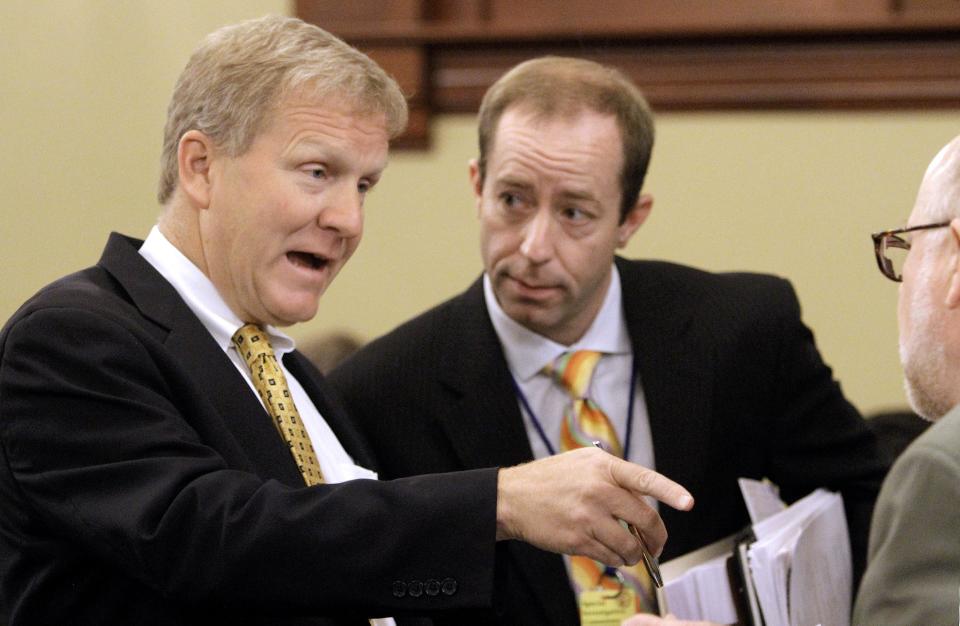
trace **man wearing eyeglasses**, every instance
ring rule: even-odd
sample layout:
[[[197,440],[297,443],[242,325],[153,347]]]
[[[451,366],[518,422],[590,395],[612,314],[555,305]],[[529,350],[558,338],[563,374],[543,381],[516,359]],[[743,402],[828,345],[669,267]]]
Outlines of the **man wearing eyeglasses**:
[[[900,283],[898,309],[900,354],[909,401],[916,413],[936,423],[901,454],[882,486],[871,527],[868,566],[855,607],[854,624],[957,624],[960,607],[960,410],[960,136],[940,150],[927,169],[906,227],[873,235],[879,268],[886,277]]]

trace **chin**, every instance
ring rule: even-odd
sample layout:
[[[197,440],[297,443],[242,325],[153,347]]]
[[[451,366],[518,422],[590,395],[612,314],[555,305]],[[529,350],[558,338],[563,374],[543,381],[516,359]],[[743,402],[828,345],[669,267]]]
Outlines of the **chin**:
[[[318,309],[318,302],[315,300],[311,303],[298,307],[290,307],[292,298],[289,298],[283,307],[277,307],[270,311],[268,323],[277,327],[288,327],[298,323],[308,322],[316,316]]]
[[[909,404],[916,414],[930,421],[936,421],[951,410],[955,404],[949,387],[936,370],[937,363],[917,363],[908,361],[904,366],[904,386]]]

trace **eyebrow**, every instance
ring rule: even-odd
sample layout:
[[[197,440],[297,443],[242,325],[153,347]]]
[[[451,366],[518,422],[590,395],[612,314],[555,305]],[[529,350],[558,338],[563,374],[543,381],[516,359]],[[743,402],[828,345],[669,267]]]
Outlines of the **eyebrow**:
[[[292,142],[288,145],[285,151],[288,153],[297,153],[303,151],[314,151],[322,153],[330,153],[331,147],[328,143],[311,139],[301,139]]]
[[[507,176],[505,177],[498,178],[494,181],[497,186],[506,187],[518,188],[526,190],[532,188],[533,184],[524,179],[511,176]]]
[[[593,202],[597,201],[595,195],[587,191],[575,190],[563,190],[560,194],[561,197],[568,200],[580,200]]]
[[[597,201],[596,196],[589,191],[576,189],[564,189],[560,191],[559,196],[565,200],[575,200],[593,202]],[[500,187],[514,188],[524,190],[532,189],[534,185],[524,179],[513,176],[506,176],[496,180],[495,184]]]
[[[294,156],[298,158],[310,158],[329,165],[334,168],[342,168],[347,160],[340,153],[339,149],[333,148],[326,142],[309,139],[294,142],[286,152],[287,157]],[[381,178],[389,163],[388,157],[381,163],[377,164],[374,169],[364,174],[363,177],[371,179],[375,182]],[[311,154],[306,155],[302,154],[305,150]]]

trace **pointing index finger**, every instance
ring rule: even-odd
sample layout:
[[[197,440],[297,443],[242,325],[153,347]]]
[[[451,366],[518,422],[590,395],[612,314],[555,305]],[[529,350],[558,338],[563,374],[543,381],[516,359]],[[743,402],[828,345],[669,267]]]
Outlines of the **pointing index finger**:
[[[684,511],[689,510],[693,507],[694,501],[693,497],[684,487],[655,471],[630,462],[620,460],[614,465],[613,478],[620,486],[639,494],[651,496],[675,509]]]

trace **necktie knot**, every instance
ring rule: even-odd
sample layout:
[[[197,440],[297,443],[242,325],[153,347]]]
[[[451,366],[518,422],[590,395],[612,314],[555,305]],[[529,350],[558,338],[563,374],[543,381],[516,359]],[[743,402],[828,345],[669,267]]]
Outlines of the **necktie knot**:
[[[573,399],[583,399],[589,387],[594,370],[602,355],[600,352],[589,350],[579,350],[572,352],[565,352],[552,363],[545,367],[546,372],[553,377],[556,382],[567,391]]]
[[[246,324],[237,330],[233,335],[232,340],[242,358],[247,365],[252,368],[255,363],[264,358],[275,358],[275,354],[266,333],[257,325],[253,324]]]
[[[623,450],[615,429],[609,418],[587,394],[594,371],[602,356],[601,352],[590,350],[579,350],[564,353],[544,369],[570,396],[571,401],[564,415],[561,430],[560,449],[564,451],[591,445],[596,441],[600,442],[606,450],[622,458]]]

